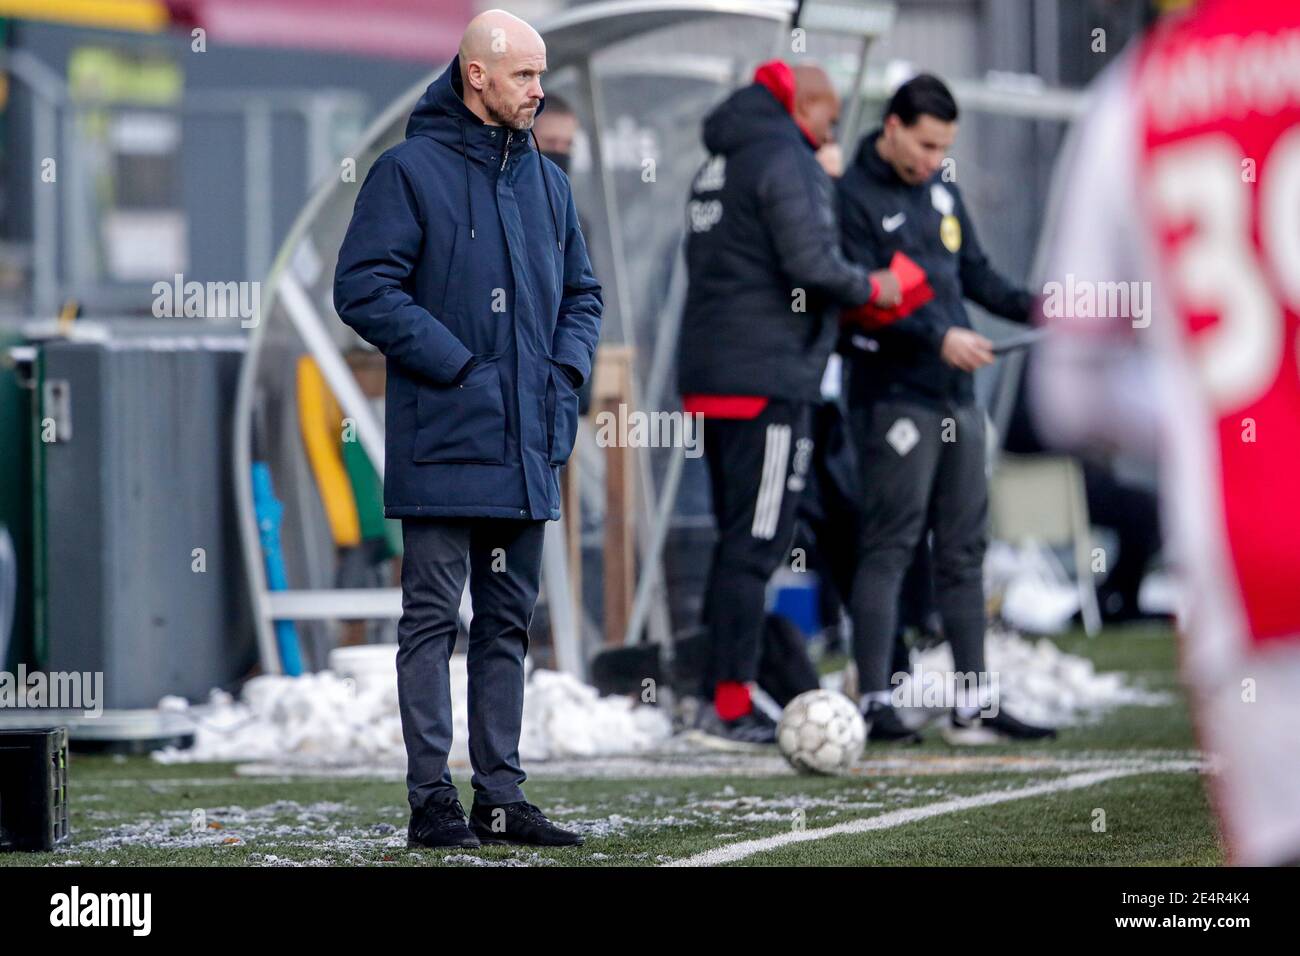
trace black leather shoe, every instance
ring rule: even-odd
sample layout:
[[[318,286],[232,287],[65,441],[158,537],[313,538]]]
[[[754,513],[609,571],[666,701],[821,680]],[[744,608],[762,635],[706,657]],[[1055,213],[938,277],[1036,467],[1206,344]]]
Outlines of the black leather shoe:
[[[584,844],[584,839],[580,834],[565,830],[551,823],[537,807],[526,801],[495,805],[481,804],[476,800],[471,809],[470,828],[482,844],[511,844],[545,846],[574,846]]]
[[[874,743],[881,742],[914,744],[922,742],[921,734],[904,724],[893,705],[873,701],[868,706],[863,715],[868,727],[867,741]]]
[[[447,803],[431,803],[417,811],[413,811],[408,828],[408,848],[477,848],[482,844],[467,825],[463,808],[458,799]]]
[[[1054,728],[1024,723],[1000,708],[994,715],[986,717],[977,715],[967,719],[961,718],[955,709],[951,714],[950,722],[943,730],[943,736],[948,743],[956,746],[1001,743],[1011,741],[1053,739],[1058,735]]]

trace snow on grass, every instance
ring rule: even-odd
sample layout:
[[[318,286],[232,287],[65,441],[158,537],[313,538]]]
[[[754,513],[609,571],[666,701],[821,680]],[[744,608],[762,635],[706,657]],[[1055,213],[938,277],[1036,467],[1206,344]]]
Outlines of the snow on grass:
[[[75,849],[77,853],[107,852],[120,847],[148,846],[153,849],[223,848],[258,842],[317,841],[326,838],[339,849],[347,849],[351,843],[367,846],[405,847],[405,835],[388,822],[359,827],[345,825],[340,817],[355,811],[346,804],[335,801],[317,801],[307,804],[283,799],[252,808],[235,805],[159,811],[123,822],[106,826],[97,837],[76,841]]]
[[[263,675],[246,682],[239,699],[215,689],[206,705],[191,707],[182,698],[166,697],[159,708],[189,714],[197,724],[194,746],[184,749],[169,747],[152,754],[161,763],[212,761],[280,761],[297,766],[352,766],[405,768],[393,646],[374,646],[374,653],[390,658],[388,667],[368,667],[347,675],[330,670],[294,677]],[[563,673],[534,669],[526,687],[520,750],[521,759],[587,758],[613,754],[633,754],[653,748],[671,736],[671,723],[665,711],[618,696],[601,697],[594,689]],[[464,655],[453,655],[451,668],[453,727],[452,764],[468,763],[467,676]]]
[[[988,630],[985,641],[985,676],[980,680],[996,690],[998,703],[1022,721],[1059,727],[1097,724],[1108,711],[1127,706],[1162,707],[1174,702],[1171,694],[1144,689],[1122,672],[1098,672],[1090,659],[1063,651],[1050,638],[1029,639],[1015,632],[995,627]],[[895,694],[908,702],[940,700],[940,692],[954,683],[954,659],[949,644],[943,643],[912,654],[912,674],[897,685]],[[933,707],[908,706],[902,713],[903,718],[919,725],[929,718],[947,714],[947,700]],[[824,676],[823,685],[837,690],[843,682],[842,671]]]
[[[368,772],[400,777],[405,772],[405,753],[397,701],[395,645],[368,645],[347,650],[334,669],[298,677],[260,676],[248,681],[238,699],[214,689],[207,704],[191,707],[181,698],[165,698],[159,707],[188,714],[196,723],[196,741],[189,749],[170,747],[153,753],[158,762],[239,761],[256,765],[249,771],[365,768]],[[674,739],[668,712],[624,696],[603,697],[573,677],[555,671],[533,670],[528,677],[519,754],[542,775],[634,775],[645,770],[640,758],[649,753],[680,753],[681,761],[658,762],[656,772],[669,775],[734,774],[761,776],[790,774],[778,754],[704,755],[680,735]],[[1089,659],[1063,652],[1049,639],[1033,641],[1006,630],[990,629],[986,643],[987,670],[997,675],[999,701],[1020,719],[1062,726],[1096,723],[1105,712],[1124,706],[1164,706],[1171,695],[1148,691],[1118,672],[1098,673]],[[451,664],[453,743],[449,761],[455,767],[468,766],[467,677],[465,655],[453,655]],[[914,674],[951,674],[954,661],[946,643],[914,655]],[[942,709],[911,708],[919,719],[941,715]]]

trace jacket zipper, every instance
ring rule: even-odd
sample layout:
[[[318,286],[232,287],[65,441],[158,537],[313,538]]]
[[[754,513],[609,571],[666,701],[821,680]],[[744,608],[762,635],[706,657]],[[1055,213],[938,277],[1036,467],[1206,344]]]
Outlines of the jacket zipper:
[[[507,138],[504,145],[501,165],[499,171],[500,172],[504,171],[508,158],[510,144],[512,139],[512,131],[507,130]],[[519,513],[521,517],[526,517],[528,513],[527,509],[520,509]],[[508,246],[508,238],[507,243]]]

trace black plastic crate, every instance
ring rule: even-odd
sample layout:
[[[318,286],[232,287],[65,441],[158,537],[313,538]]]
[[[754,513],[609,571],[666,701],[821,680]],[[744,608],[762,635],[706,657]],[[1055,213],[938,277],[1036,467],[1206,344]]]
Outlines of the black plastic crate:
[[[0,730],[0,851],[48,851],[69,838],[67,794],[68,736],[66,727],[31,730]]]

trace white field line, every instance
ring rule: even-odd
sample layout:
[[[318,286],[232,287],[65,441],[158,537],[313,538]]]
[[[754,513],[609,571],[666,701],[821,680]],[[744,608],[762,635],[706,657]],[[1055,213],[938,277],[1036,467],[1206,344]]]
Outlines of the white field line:
[[[935,817],[1022,799],[1079,789],[1110,780],[1150,772],[1185,772],[1190,769],[1188,762],[1171,762],[1141,766],[1117,767],[1073,774],[1062,778],[1014,790],[992,791],[889,812],[867,818],[815,829],[796,830],[763,838],[743,841],[723,846],[664,864],[670,867],[687,867],[710,866],[732,862],[792,844],[825,839],[845,834],[854,834],[888,829]]]

